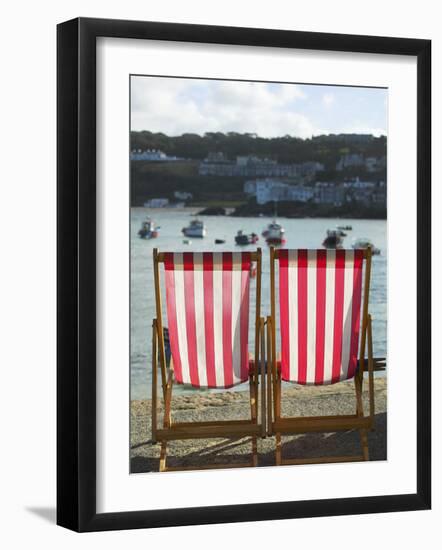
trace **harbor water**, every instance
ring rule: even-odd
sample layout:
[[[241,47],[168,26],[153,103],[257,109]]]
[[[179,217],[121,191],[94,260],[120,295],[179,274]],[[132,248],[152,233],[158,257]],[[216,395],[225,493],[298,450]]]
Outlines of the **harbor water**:
[[[188,225],[198,209],[161,209],[131,208],[131,321],[131,344],[130,357],[131,379],[131,399],[149,399],[151,394],[151,330],[152,320],[155,316],[155,295],[154,291],[152,250],[155,246],[161,251],[230,251],[253,250],[260,246],[263,251],[262,276],[262,294],[261,311],[263,316],[270,313],[269,271],[269,250],[260,233],[272,219],[266,217],[242,218],[223,216],[200,216],[207,229],[207,235],[204,239],[190,238],[188,245],[183,242],[182,228]],[[382,253],[373,257],[369,310],[373,318],[374,357],[385,357],[387,352],[387,222],[383,220],[321,219],[294,219],[278,218],[286,232],[286,248],[320,248],[328,229],[333,229],[338,225],[351,225],[352,229],[344,239],[344,248],[350,248],[353,240],[357,238],[368,238]],[[142,223],[149,215],[160,228],[158,238],[147,240],[139,238],[138,233]],[[246,233],[255,232],[261,237],[256,245],[241,247],[235,245],[234,237],[240,228]],[[255,302],[251,299],[250,320],[254,319]],[[250,331],[250,342],[253,343],[253,327],[251,322]],[[254,296],[255,284],[252,278],[251,289],[251,296]],[[225,240],[224,244],[215,244],[215,239]],[[176,386],[174,392],[184,391],[181,387]],[[254,350],[251,344],[250,351]]]

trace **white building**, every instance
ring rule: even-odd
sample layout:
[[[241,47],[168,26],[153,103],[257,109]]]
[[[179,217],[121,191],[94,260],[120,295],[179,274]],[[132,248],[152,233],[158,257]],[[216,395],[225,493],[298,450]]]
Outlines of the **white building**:
[[[246,155],[244,156],[237,156],[236,160],[236,164],[239,166],[255,165],[258,164],[273,165],[277,164],[276,160],[267,159],[267,158],[262,159],[258,157],[255,155]]]
[[[315,161],[310,161],[299,164],[281,164],[272,159],[262,158],[252,155],[237,156],[236,161],[221,160],[220,154],[210,153],[207,158],[200,163],[199,168],[199,174],[206,176],[228,176],[258,178],[297,178],[299,181],[304,180],[311,180],[317,172],[324,170],[324,165]]]
[[[379,158],[377,157],[367,157],[365,160],[365,165],[368,172],[376,172],[382,170],[386,165],[386,157],[384,156]]]
[[[346,182],[343,184],[345,188],[350,189],[371,189],[375,186],[374,182],[369,182],[361,181],[358,176],[354,181]]]
[[[322,172],[325,168],[323,164],[319,162],[315,161],[306,161],[299,165],[299,172],[300,174],[305,176],[314,175],[318,172]]]
[[[336,171],[341,171],[346,168],[364,166],[364,158],[362,154],[346,154],[341,157],[336,166]]]
[[[174,193],[174,197],[182,201],[190,200],[193,198],[193,194],[189,192],[181,191],[175,191]]]
[[[144,207],[151,208],[163,208],[169,205],[169,199],[165,198],[154,198],[144,203]]]
[[[288,187],[288,185],[276,180],[268,178],[265,179],[256,180],[256,200],[258,204],[264,204],[268,202],[274,201],[285,200],[286,190]]]
[[[274,179],[267,178],[253,181],[249,181],[244,184],[244,192],[251,195],[256,195],[256,200],[258,204],[264,204],[273,201],[291,201],[306,202],[315,196],[315,192],[313,188],[301,186],[294,186]]]
[[[306,202],[313,198],[315,195],[314,189],[310,187],[298,186],[289,186],[286,191],[287,195],[287,200],[302,202]]]
[[[206,160],[208,162],[223,162],[227,161],[227,160],[222,152],[209,152]]]
[[[365,160],[365,165],[368,172],[374,172],[377,170],[377,166],[378,160],[376,157],[367,157]]]
[[[178,157],[165,155],[165,153],[159,150],[152,149],[152,150],[148,149],[144,150],[139,149],[137,150],[132,150],[130,156],[131,160],[138,161],[163,162],[180,160]]]
[[[335,206],[341,206],[344,202],[346,194],[345,190],[343,186],[337,186],[331,183],[325,183],[316,184],[315,191],[314,202],[321,204],[332,204]]]

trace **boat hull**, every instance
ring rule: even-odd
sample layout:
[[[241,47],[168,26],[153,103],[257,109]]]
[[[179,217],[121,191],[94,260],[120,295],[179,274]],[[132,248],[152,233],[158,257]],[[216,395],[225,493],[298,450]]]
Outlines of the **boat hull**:
[[[342,239],[338,238],[331,237],[327,237],[323,242],[322,244],[324,248],[331,249],[338,249],[342,248],[343,244],[343,243]]]
[[[266,243],[269,245],[280,245],[285,244],[286,240],[285,238],[281,237],[267,237],[266,239]]]
[[[184,228],[183,227],[182,232],[185,236],[195,238],[204,238],[206,235],[206,230],[204,229],[199,230],[199,229]]]
[[[260,239],[256,236],[248,235],[242,235],[238,236],[239,235],[235,236],[235,243],[238,245],[244,246],[254,244]]]
[[[148,239],[157,238],[158,236],[158,232],[156,231],[146,231],[140,230],[138,233],[139,237],[143,239]]]

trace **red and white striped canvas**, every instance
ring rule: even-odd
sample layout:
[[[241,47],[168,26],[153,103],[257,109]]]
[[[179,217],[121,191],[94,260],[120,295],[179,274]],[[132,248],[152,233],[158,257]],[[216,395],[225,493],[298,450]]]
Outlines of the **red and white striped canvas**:
[[[250,253],[165,253],[165,275],[166,299],[170,344],[176,382],[198,387],[221,388],[231,387],[248,379],[249,286],[251,257]]]
[[[363,262],[363,250],[328,250],[280,250],[279,255],[279,285],[281,340],[281,375],[283,380],[308,385],[332,384],[353,377],[356,372],[361,314],[361,297]]]

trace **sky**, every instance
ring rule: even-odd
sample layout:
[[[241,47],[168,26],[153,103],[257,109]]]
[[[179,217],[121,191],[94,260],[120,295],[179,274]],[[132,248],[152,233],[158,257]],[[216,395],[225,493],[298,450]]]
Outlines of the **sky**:
[[[332,133],[368,133],[377,136],[387,134],[387,108],[388,90],[384,89],[297,84],[258,83],[243,81],[230,81],[142,76],[131,76],[131,129],[165,133],[171,137],[185,133],[225,132],[255,133],[262,137],[275,137],[287,135],[303,138]]]

